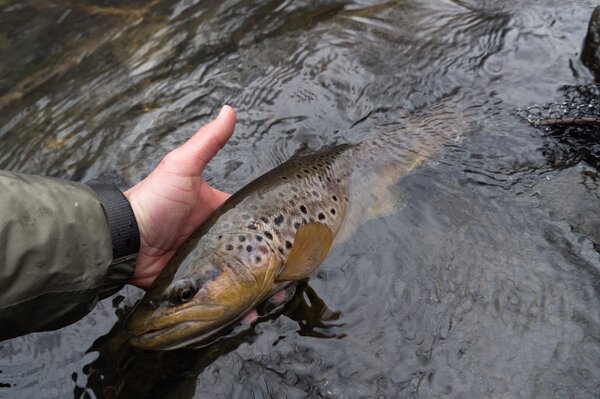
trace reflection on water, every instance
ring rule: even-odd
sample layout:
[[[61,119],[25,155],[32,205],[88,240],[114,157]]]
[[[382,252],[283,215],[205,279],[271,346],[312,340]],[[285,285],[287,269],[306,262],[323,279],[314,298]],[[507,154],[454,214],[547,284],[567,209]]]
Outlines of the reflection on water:
[[[239,121],[235,136],[211,166],[207,177],[222,189],[232,191],[281,162],[304,145],[317,149],[333,143],[356,141],[384,124],[458,90],[469,104],[487,104],[476,124],[397,185],[404,201],[395,214],[365,223],[349,241],[334,249],[321,268],[282,309],[266,314],[256,326],[238,329],[206,348],[160,353],[138,351],[128,346],[121,332],[122,317],[141,294],[130,286],[74,325],[55,332],[39,333],[0,343],[0,397],[366,397],[524,397],[591,398],[600,396],[600,257],[597,251],[600,227],[597,151],[573,151],[572,136],[558,136],[533,128],[514,115],[514,108],[560,99],[559,85],[589,84],[595,78],[580,61],[580,51],[594,4],[591,0],[567,5],[562,1],[347,1],[223,1],[29,2],[0,0],[0,168],[84,180],[102,174],[133,183],[147,174],[165,153],[185,140],[225,102],[237,108]]]

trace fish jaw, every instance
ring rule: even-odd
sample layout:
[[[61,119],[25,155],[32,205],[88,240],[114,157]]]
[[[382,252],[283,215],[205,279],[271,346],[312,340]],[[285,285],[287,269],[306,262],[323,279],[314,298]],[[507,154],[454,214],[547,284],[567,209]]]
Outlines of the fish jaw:
[[[201,304],[174,312],[167,309],[153,309],[146,306],[138,308],[127,321],[125,329],[130,336],[130,341],[132,345],[141,349],[168,350],[188,345],[207,338],[212,335],[216,327],[223,324],[223,320],[229,312],[227,306]]]

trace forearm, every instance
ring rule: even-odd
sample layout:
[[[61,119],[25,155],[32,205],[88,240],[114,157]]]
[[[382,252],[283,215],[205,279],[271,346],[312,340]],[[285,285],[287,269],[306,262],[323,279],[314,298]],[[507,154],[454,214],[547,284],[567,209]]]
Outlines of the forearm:
[[[112,265],[113,249],[108,223],[100,198],[87,186],[79,183],[0,171],[0,340],[32,332],[58,328],[76,321],[92,309],[97,300],[118,290],[128,281],[133,272],[133,261]]]

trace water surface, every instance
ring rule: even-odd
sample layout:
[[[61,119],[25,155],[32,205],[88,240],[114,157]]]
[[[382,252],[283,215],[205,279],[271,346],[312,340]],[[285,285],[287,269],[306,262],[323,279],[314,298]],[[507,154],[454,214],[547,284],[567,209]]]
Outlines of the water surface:
[[[239,111],[236,134],[207,170],[207,178],[220,189],[234,191],[306,146],[317,149],[336,143],[355,141],[409,112],[423,109],[455,92],[463,102],[480,107],[480,115],[464,125],[464,133],[397,185],[403,199],[394,215],[366,222],[350,240],[335,249],[319,270],[278,313],[266,316],[255,327],[238,330],[205,349],[158,353],[135,350],[123,340],[121,320],[142,293],[131,286],[101,303],[80,322],[55,332],[39,333],[0,343],[0,398],[97,398],[304,397],[592,398],[600,396],[600,256],[593,245],[600,243],[598,165],[582,152],[565,150],[561,141],[515,117],[514,108],[559,99],[559,85],[589,84],[594,78],[580,62],[580,51],[594,1],[436,1],[206,1],[40,2],[1,1],[0,9],[0,168],[84,181],[100,175],[116,184],[133,184],[148,174],[164,154],[183,142],[227,102]]]

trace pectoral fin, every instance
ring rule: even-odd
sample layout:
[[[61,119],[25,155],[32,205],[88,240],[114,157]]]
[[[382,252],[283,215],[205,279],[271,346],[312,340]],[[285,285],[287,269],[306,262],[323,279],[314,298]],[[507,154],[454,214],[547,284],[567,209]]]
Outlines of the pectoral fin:
[[[333,234],[330,228],[326,225],[322,223],[310,223],[299,227],[291,250],[287,258],[287,260],[281,272],[276,279],[278,281],[291,281],[300,280],[309,276],[322,262],[328,253],[333,242]]]

